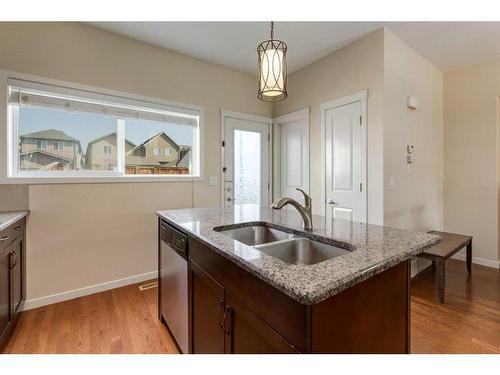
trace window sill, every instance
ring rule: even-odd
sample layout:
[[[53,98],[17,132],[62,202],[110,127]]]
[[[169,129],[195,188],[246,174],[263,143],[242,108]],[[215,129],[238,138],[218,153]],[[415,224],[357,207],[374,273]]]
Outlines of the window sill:
[[[0,184],[78,184],[113,183],[129,183],[174,182],[197,182],[204,181],[203,176],[197,176],[185,175],[181,176],[141,175],[132,175],[128,176],[114,176],[92,177],[61,177],[57,176],[53,177],[27,177],[23,176],[3,178],[0,182]]]

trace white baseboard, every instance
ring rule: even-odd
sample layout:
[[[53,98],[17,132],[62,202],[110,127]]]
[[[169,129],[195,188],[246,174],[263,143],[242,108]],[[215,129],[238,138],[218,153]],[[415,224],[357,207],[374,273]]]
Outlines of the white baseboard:
[[[498,261],[494,261],[489,259],[477,257],[472,256],[472,263],[480,265],[497,269],[500,269],[500,262]],[[466,257],[465,254],[457,253],[450,258],[463,261],[466,261]]]
[[[43,306],[60,302],[84,296],[120,287],[156,278],[157,276],[157,271],[150,272],[99,284],[63,292],[42,297],[26,300],[24,304],[23,310],[28,310]]]

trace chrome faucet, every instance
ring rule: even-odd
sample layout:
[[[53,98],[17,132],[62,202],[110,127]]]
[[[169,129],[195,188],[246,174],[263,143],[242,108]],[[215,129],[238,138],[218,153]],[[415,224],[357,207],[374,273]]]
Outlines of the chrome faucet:
[[[301,188],[295,188],[299,191],[304,195],[304,201],[305,205],[302,205],[294,199],[285,197],[286,198],[280,198],[276,200],[272,203],[271,208],[276,209],[280,209],[286,205],[289,204],[296,208],[301,216],[303,220],[303,226],[305,230],[313,230],[312,219],[312,200],[310,196],[305,193]]]

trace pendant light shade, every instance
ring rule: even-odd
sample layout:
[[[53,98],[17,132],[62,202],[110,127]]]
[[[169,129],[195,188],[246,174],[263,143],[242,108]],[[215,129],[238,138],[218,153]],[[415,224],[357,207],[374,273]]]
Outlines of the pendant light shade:
[[[287,45],[283,42],[279,40],[275,40],[273,31],[274,23],[271,21],[271,39],[263,42],[257,47],[258,61],[258,79],[259,83],[258,98],[264,101],[281,101],[287,97],[287,66],[286,61]]]

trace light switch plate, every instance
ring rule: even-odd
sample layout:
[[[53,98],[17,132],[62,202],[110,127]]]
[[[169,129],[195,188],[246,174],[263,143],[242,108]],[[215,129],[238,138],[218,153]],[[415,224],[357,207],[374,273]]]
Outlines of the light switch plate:
[[[209,186],[216,186],[217,184],[217,177],[215,176],[209,176],[209,178],[208,182]]]

